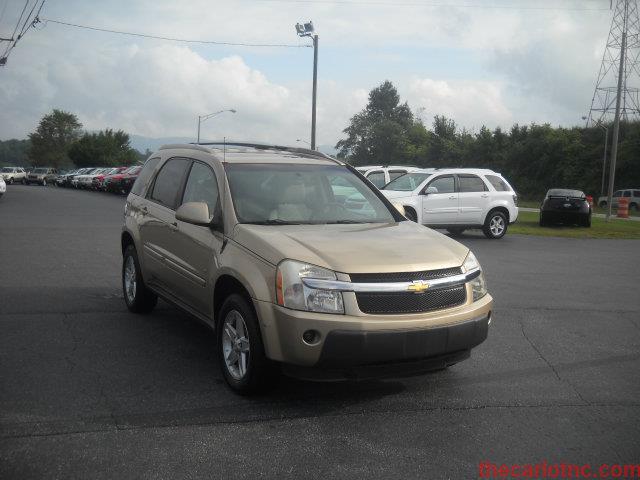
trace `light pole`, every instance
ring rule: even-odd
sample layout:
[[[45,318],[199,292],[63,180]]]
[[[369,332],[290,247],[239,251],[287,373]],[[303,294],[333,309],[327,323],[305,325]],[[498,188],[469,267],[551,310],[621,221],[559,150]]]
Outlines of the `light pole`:
[[[307,23],[301,24],[299,23],[295,26],[298,36],[303,37],[309,37],[313,40],[314,54],[313,77],[312,104],[312,114],[311,137],[311,149],[316,150],[316,109],[317,87],[317,74],[318,52],[318,36],[314,29],[313,23],[310,21]]]
[[[200,142],[200,138],[201,122],[205,121],[222,113],[227,112],[236,113],[236,109],[226,109],[228,110],[223,110],[215,112],[210,114],[204,115],[199,115],[198,118],[197,140],[198,145]]]
[[[310,146],[311,148],[311,144],[307,141],[302,139],[296,139],[296,142],[301,142],[306,144]]]
[[[607,157],[608,139],[608,127],[602,124],[599,119],[596,123],[597,126],[601,128],[605,131],[605,139],[604,148],[603,163],[602,172],[601,191],[600,196],[604,195],[605,191],[605,184],[606,162]],[[587,117],[583,116],[582,119],[587,121]]]

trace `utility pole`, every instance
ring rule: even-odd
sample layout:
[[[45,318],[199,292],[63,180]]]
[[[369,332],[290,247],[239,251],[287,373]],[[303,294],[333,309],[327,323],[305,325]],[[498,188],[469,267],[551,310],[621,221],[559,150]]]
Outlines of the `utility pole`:
[[[620,118],[620,111],[625,72],[624,68],[627,44],[627,32],[628,14],[629,0],[624,0],[624,16],[622,32],[619,66],[616,105],[614,123],[612,147],[610,167],[608,194],[608,208],[606,216],[606,222],[610,220],[612,209],[613,192],[615,181],[615,172],[617,156],[619,134]]]
[[[312,103],[311,136],[311,149],[316,150],[316,111],[317,89],[317,76],[318,54],[318,35],[314,29],[313,23],[310,21],[307,23],[301,24],[299,23],[295,26],[298,36],[303,37],[310,37],[313,42],[314,53],[313,76]]]

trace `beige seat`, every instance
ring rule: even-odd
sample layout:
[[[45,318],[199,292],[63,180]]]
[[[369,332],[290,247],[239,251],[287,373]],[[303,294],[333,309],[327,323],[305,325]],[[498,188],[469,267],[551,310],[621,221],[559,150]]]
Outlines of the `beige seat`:
[[[306,187],[302,184],[294,184],[284,188],[278,198],[278,205],[270,213],[269,219],[273,220],[294,221],[309,221],[312,212],[306,203]]]

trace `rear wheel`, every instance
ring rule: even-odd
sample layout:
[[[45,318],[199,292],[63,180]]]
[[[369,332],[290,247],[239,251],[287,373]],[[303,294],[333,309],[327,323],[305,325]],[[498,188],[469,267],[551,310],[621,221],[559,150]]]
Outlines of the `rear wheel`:
[[[7,184],[11,185],[12,183],[13,185],[14,179],[12,177],[7,180]]]
[[[483,228],[483,232],[486,237],[492,239],[497,239],[501,238],[506,234],[508,226],[507,217],[503,212],[499,211],[492,211],[486,218],[485,223]]]
[[[635,203],[630,203],[629,205],[629,209],[630,211],[633,210],[638,211],[638,205]]]
[[[47,186],[47,182],[46,179],[43,179],[41,183],[42,186]]]
[[[465,228],[447,228],[447,231],[451,234],[455,236],[458,236],[462,234],[465,230]]]
[[[590,228],[591,226],[591,215],[587,215],[582,221],[581,224],[583,227]]]
[[[539,226],[541,227],[545,227],[547,224],[547,222],[542,214],[540,214],[539,222]]]
[[[136,251],[134,245],[128,245],[125,250],[123,255],[122,278],[123,291],[126,304],[130,311],[136,313],[148,313],[153,310],[157,302],[157,297],[144,283],[141,272]]]
[[[218,356],[222,373],[228,385],[238,394],[247,395],[261,391],[274,384],[278,374],[277,365],[266,357],[256,314],[244,296],[237,294],[231,294],[224,302],[217,316],[216,327],[216,337]]]
[[[25,180],[23,177],[22,182],[22,184],[25,185],[27,184],[26,178]]]
[[[599,207],[602,208],[606,207],[607,205],[607,201],[602,201],[599,203]]]

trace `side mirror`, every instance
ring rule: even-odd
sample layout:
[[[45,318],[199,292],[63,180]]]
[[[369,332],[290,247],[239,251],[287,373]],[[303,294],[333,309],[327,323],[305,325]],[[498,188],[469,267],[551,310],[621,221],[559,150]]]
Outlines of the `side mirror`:
[[[433,194],[437,194],[438,193],[438,189],[437,188],[433,186],[429,186],[424,192],[425,195]]]
[[[404,216],[406,216],[406,214],[405,209],[403,205],[398,203],[392,203],[393,207],[400,213]]]
[[[175,217],[177,220],[196,225],[207,226],[211,224],[211,219],[209,213],[209,209],[207,204],[203,202],[188,202],[181,205],[176,212]]]

